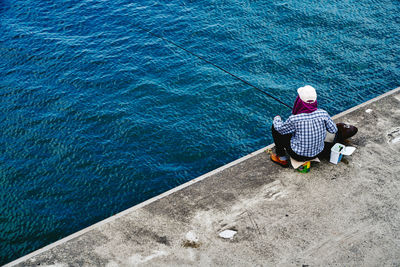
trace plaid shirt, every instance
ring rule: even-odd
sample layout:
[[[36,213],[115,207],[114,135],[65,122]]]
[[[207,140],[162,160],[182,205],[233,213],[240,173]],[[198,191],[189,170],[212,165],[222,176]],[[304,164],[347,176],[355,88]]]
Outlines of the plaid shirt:
[[[275,129],[281,134],[292,134],[290,144],[293,151],[300,156],[313,157],[319,154],[324,149],[324,141],[326,137],[326,130],[332,134],[337,132],[337,127],[326,111],[321,109],[318,109],[311,113],[303,113],[295,115],[291,115],[284,123],[279,116],[275,117],[273,123]]]

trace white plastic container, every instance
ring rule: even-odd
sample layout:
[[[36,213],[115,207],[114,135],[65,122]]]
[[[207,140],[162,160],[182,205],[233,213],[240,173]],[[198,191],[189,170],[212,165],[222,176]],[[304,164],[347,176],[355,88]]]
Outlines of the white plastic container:
[[[330,161],[330,162],[334,164],[338,164],[341,160],[344,154],[345,155],[350,155],[354,152],[356,148],[354,147],[349,147],[351,146],[346,147],[345,145],[338,143],[337,143],[331,148]]]

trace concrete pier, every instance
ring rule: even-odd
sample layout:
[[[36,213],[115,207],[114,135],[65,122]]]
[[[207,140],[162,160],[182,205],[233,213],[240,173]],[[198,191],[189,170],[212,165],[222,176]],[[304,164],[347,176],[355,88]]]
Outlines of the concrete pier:
[[[310,173],[303,174],[291,169],[284,169],[270,162],[268,152],[272,146],[267,147],[116,215],[6,265],[13,266],[212,266],[327,266],[400,266],[400,87],[381,96],[349,110],[334,117],[335,121],[353,124],[359,128],[358,134],[349,143],[357,148],[353,155],[347,156],[337,165],[324,161],[312,165]]]

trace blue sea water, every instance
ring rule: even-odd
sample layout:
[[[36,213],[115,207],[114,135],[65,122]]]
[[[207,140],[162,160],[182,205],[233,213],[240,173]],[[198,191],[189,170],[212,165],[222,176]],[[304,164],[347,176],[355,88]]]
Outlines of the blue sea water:
[[[317,88],[319,105],[332,115],[400,86],[400,2],[396,0],[338,0],[322,1],[300,0],[264,1],[244,0],[110,1],[92,0],[36,1],[24,0],[18,1],[0,0],[0,143],[0,265],[8,262],[205,173],[271,143],[271,118],[277,114],[287,117],[291,111],[274,100],[210,65],[139,28],[144,27],[200,55],[289,104],[294,102],[297,87],[310,84]]]

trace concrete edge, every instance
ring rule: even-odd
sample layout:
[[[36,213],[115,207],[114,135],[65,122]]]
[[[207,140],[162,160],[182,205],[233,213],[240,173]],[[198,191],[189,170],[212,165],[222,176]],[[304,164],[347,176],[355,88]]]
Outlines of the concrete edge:
[[[13,266],[25,261],[30,258],[40,254],[53,248],[63,243],[73,239],[82,235],[100,226],[113,221],[133,211],[141,208],[149,204],[167,196],[171,194],[187,187],[193,184],[201,181],[213,175],[231,167],[240,163],[254,156],[262,153],[267,149],[272,148],[275,144],[271,144],[267,146],[249,154],[234,161],[220,167],[196,178],[163,193],[147,200],[132,207],[120,212],[101,221],[83,229],[59,240],[46,246],[42,248],[32,252],[2,266],[5,267]]]
[[[369,104],[377,101],[383,98],[396,93],[400,91],[400,87],[398,87],[394,89],[376,97],[372,99],[362,103],[356,106],[346,110],[340,113],[333,116],[331,117],[334,119],[336,119],[354,111]]]
[[[53,248],[59,245],[82,235],[100,226],[113,221],[137,209],[139,209],[149,204],[187,187],[191,185],[201,181],[213,175],[231,167],[257,155],[262,153],[266,150],[274,147],[274,143],[269,145],[249,154],[216,169],[198,177],[183,184],[145,201],[125,210],[81,230],[61,239],[42,248],[32,252],[13,261],[2,266],[6,267],[13,266],[25,261],[30,258],[40,254]],[[339,118],[351,112],[383,98],[396,93],[400,91],[400,87],[392,90],[367,101],[333,116],[332,118],[335,119]]]

